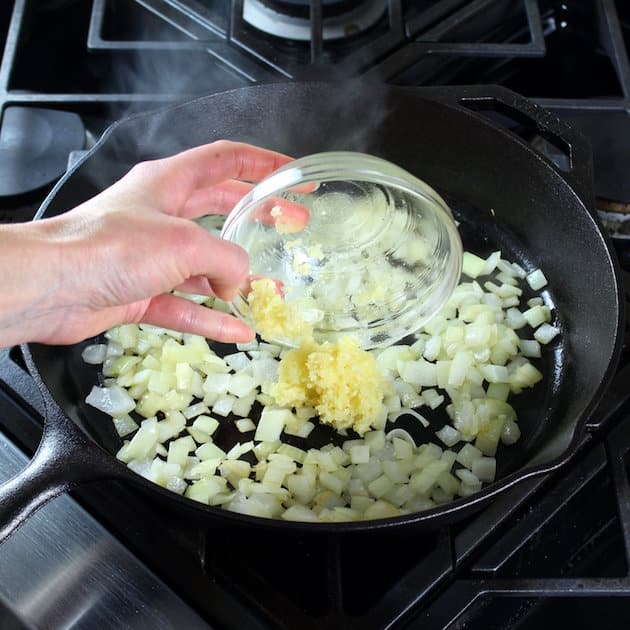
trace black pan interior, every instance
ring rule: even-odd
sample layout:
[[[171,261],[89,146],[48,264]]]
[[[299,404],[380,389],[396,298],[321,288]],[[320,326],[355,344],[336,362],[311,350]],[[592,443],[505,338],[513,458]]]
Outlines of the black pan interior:
[[[113,129],[84,162],[57,187],[45,205],[45,217],[61,213],[83,201],[112,182],[138,161],[165,155],[220,138],[247,141],[298,156],[333,149],[357,150],[379,155],[402,166],[444,193],[460,223],[464,246],[482,256],[501,248],[503,255],[530,270],[540,266],[549,280],[548,300],[554,305],[555,322],[563,332],[538,364],[546,377],[535,389],[514,399],[523,436],[520,442],[498,454],[500,476],[551,462],[564,454],[593,399],[599,391],[616,351],[619,306],[614,264],[596,222],[577,195],[546,161],[518,140],[474,114],[433,100],[429,90],[373,86],[352,94],[344,87],[316,84],[285,84],[253,87],[208,97],[188,104],[127,120]],[[70,417],[110,453],[116,453],[121,443],[107,417],[82,403],[92,385],[98,382],[98,370],[81,362],[81,344],[69,348],[31,346],[34,362],[53,395]],[[318,429],[306,445],[318,445],[332,437]],[[417,439],[432,440],[432,431],[415,432]],[[431,430],[439,428],[445,417],[437,415]],[[228,442],[237,435],[226,428],[224,435]]]

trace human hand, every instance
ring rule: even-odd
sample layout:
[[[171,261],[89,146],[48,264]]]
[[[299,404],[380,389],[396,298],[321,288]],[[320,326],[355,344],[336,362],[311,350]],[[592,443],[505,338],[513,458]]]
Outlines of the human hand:
[[[248,275],[249,263],[246,252],[237,246],[209,234],[190,219],[212,213],[227,213],[256,182],[289,161],[290,157],[244,144],[221,141],[191,149],[165,159],[141,163],[108,189],[65,214],[28,224],[5,226],[0,230],[0,261],[5,273],[0,285],[6,298],[0,306],[0,346],[29,341],[57,344],[74,343],[122,323],[145,322],[228,342],[247,342],[255,333],[236,318],[170,294],[173,289],[231,300]]]

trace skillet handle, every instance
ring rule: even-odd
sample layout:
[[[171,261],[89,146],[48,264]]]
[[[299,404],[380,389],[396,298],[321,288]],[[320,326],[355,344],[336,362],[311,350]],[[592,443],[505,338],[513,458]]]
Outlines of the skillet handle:
[[[583,134],[560,119],[548,110],[521,95],[500,86],[491,85],[487,86],[466,86],[426,88],[433,99],[470,110],[488,119],[496,126],[503,127],[509,132],[523,140],[569,184],[590,212],[594,212],[594,188],[592,150],[589,142]]]
[[[0,486],[0,544],[37,510],[53,498],[74,487],[91,481],[125,477],[124,471],[117,461],[90,441],[59,407],[37,374],[33,377],[44,400],[45,419],[44,430],[39,446],[31,461],[21,472]]]

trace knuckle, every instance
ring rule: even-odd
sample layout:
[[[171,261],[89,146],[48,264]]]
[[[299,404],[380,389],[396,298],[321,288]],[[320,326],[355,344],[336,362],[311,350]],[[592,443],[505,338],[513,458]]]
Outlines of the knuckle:
[[[233,253],[233,262],[234,268],[238,275],[243,275],[247,273],[249,268],[249,258],[248,254],[245,249],[235,244],[230,243],[231,249]]]
[[[215,318],[215,328],[213,333],[213,337],[216,341],[220,341],[220,342],[228,340],[228,336],[226,333],[226,321],[228,316],[222,313],[219,313],[219,317]]]
[[[229,267],[237,274],[245,273],[249,266],[249,254],[239,245],[215,236],[211,236],[214,242],[213,249],[216,251],[217,255],[229,260]]]
[[[177,313],[177,316],[179,320],[179,324],[180,330],[185,331],[197,331],[199,328],[199,323],[197,314],[195,308],[190,307],[188,308],[179,310]]]

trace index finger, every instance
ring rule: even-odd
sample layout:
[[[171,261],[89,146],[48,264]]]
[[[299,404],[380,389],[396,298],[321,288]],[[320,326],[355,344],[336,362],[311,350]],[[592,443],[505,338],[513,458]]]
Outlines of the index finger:
[[[195,191],[229,179],[257,182],[293,159],[280,153],[243,143],[222,140],[190,149],[169,157],[144,163],[130,172],[130,177],[141,177],[150,188],[159,195],[160,204],[165,212],[176,214]]]
[[[183,168],[195,183],[193,190],[229,179],[234,179],[251,182],[257,182],[293,159],[286,155],[249,144],[222,140],[210,144],[201,146],[185,151],[167,159],[172,160],[175,168]]]

